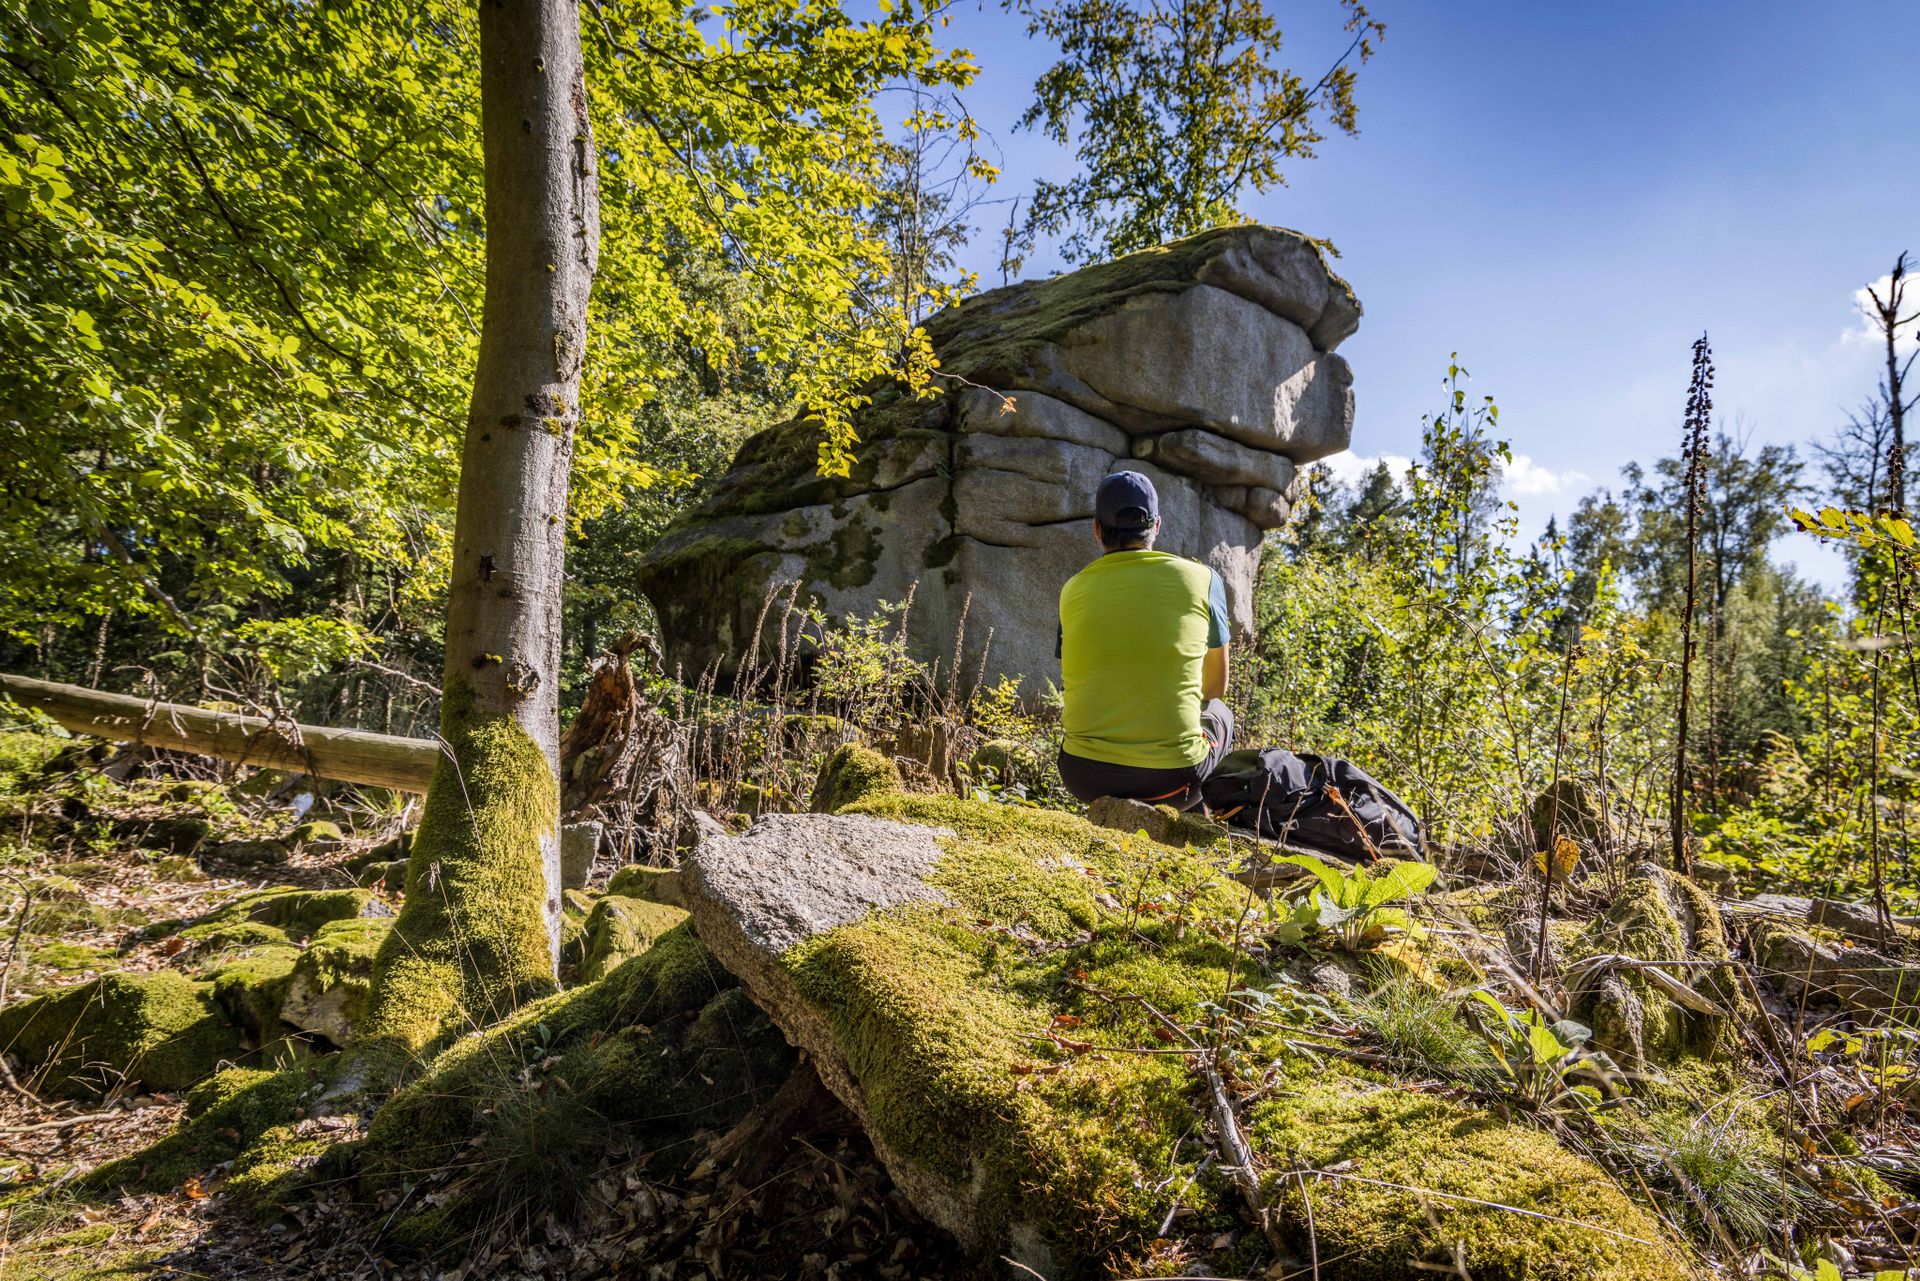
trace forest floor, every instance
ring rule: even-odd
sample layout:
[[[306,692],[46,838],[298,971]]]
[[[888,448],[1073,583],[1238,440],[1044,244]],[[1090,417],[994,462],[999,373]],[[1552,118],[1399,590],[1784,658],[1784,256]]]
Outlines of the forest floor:
[[[903,1278],[940,1272],[953,1247],[907,1205],[850,1117],[797,1142],[749,1188],[712,1174],[691,1189],[650,1178],[651,1154],[610,1133],[603,1166],[570,1220],[503,1218],[487,1226],[459,1268],[395,1256],[382,1246],[386,1232],[434,1201],[434,1179],[424,1180],[413,1203],[369,1204],[350,1187],[317,1182],[271,1219],[247,1213],[221,1194],[224,1171],[216,1167],[171,1189],[98,1197],[64,1197],[61,1189],[101,1166],[139,1153],[178,1128],[186,1113],[185,1093],[113,1091],[87,1102],[40,1097],[0,1062],[0,1202],[38,1190],[35,1214],[0,1208],[0,1281],[79,1277],[212,1279],[487,1278],[755,1275],[754,1259],[776,1251],[787,1275]],[[36,800],[0,849],[0,884],[14,894],[0,975],[0,1006],[116,973],[165,969],[181,946],[178,936],[149,929],[157,923],[200,917],[245,893],[272,885],[331,890],[354,886],[347,862],[400,827],[397,815],[347,807],[325,811],[347,829],[345,841],[293,846],[264,869],[221,858],[223,838],[244,854],[249,840],[285,830],[305,816],[283,797],[239,795],[233,788],[192,789],[192,800],[154,799],[178,784],[120,786],[95,777],[73,794]],[[183,819],[212,826],[195,857],[167,849],[171,827]],[[336,1116],[303,1124],[353,1131],[359,1119]]]

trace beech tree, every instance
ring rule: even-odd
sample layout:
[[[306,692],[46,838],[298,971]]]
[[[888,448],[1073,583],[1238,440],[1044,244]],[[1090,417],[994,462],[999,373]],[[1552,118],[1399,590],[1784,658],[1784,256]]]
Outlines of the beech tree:
[[[482,1023],[554,986],[559,932],[558,666],[568,490],[587,331],[587,306],[600,246],[598,175],[575,0],[482,0],[479,21],[486,230],[486,287],[479,352],[463,444],[449,587],[442,701],[442,753],[413,845],[402,914],[380,953],[368,1036],[374,1043],[409,1052],[425,1047],[462,1014]]]

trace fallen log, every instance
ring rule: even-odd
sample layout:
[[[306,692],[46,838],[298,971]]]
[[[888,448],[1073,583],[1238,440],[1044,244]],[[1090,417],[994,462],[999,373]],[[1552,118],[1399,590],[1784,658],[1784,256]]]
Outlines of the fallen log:
[[[296,723],[110,693],[71,685],[0,673],[0,703],[8,701],[43,713],[71,732],[127,743],[207,755],[240,764],[283,769],[329,779],[417,793],[426,793],[441,748],[431,740]]]

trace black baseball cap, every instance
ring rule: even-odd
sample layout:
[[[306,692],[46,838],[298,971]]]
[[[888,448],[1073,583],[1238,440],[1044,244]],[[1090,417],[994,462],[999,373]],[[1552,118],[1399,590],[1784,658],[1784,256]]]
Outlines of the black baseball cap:
[[[1131,471],[1119,471],[1106,476],[1096,492],[1095,517],[1104,530],[1119,532],[1144,531],[1152,527],[1159,519],[1157,494],[1150,480],[1143,474]]]

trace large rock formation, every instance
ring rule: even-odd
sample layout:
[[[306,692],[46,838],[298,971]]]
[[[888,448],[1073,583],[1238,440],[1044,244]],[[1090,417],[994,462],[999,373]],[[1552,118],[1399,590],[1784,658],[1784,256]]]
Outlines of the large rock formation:
[[[1251,630],[1251,585],[1264,532],[1285,522],[1297,467],[1347,447],[1352,419],[1351,371],[1333,349],[1357,328],[1360,306],[1311,241],[1288,231],[1242,226],[1218,230],[1063,276],[987,292],[926,322],[948,389],[937,401],[912,400],[889,386],[859,418],[861,441],[849,478],[817,476],[817,427],[798,420],[753,436],[705,502],[679,519],[643,563],[642,587],[657,608],[670,660],[691,676],[713,663],[730,674],[753,641],[769,591],[793,582],[835,617],[914,597],[908,632],[923,660],[949,661],[964,618],[967,671],[1026,677],[1030,690],[1055,677],[1055,604],[1060,586],[1095,554],[1090,525],[1094,488],[1108,472],[1130,468],[1151,476],[1162,498],[1163,548],[1208,561],[1224,577],[1237,630]]]

